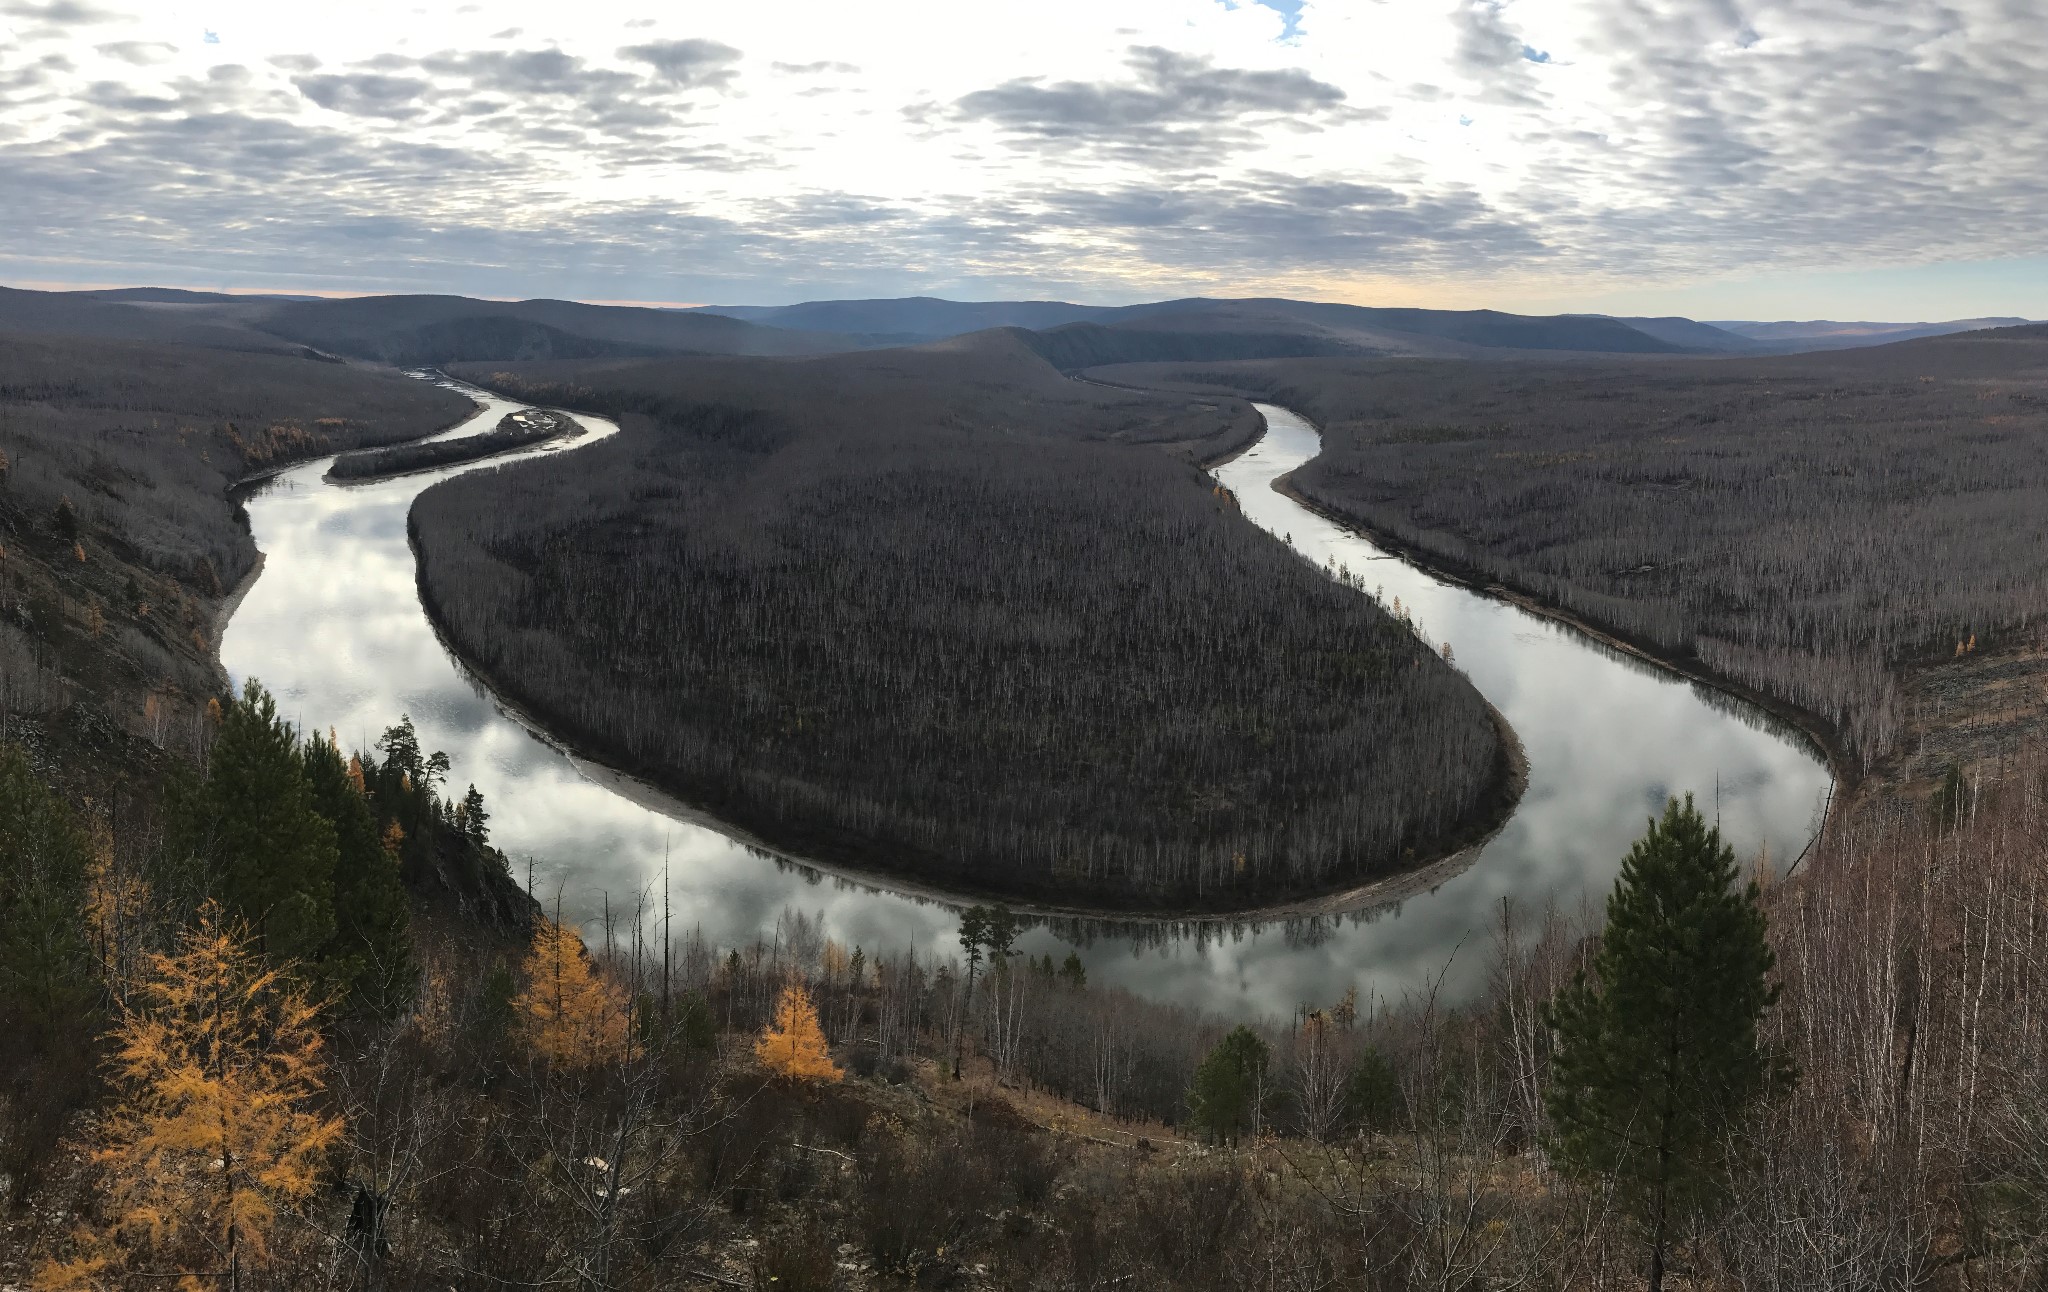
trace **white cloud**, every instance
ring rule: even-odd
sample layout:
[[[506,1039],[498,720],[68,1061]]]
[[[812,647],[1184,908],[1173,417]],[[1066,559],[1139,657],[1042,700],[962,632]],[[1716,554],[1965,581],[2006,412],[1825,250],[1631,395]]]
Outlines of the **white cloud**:
[[[1273,8],[1192,0],[686,6],[651,21],[637,2],[506,0],[468,12],[370,0],[339,7],[228,0],[197,6],[0,3],[0,141],[9,149],[12,198],[0,211],[1,270],[18,277],[217,282],[387,287],[603,297],[770,300],[823,292],[1002,291],[1126,298],[1185,288],[1474,302],[1811,268],[2048,255],[2038,216],[2048,179],[2048,29],[2019,0],[1358,0],[1304,5],[1296,33]]]

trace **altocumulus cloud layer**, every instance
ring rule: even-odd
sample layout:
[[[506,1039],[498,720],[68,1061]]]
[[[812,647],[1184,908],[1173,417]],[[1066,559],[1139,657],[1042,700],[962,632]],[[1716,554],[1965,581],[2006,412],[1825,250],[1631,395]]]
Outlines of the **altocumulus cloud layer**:
[[[1252,0],[1037,0],[1033,3],[630,5],[599,1],[448,6],[219,3],[199,12],[120,0],[0,0],[0,270],[9,280],[446,291],[640,300],[763,300],[909,290],[1131,298],[1170,292],[1302,291],[1367,299],[1475,299],[1852,264],[1892,265],[2048,255],[2048,23],[2035,0],[1373,0],[1303,4],[1291,19]]]

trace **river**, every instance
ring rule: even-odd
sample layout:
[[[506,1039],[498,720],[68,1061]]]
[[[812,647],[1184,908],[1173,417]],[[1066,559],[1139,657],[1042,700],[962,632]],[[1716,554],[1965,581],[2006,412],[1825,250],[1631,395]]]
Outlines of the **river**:
[[[1249,517],[1317,564],[1351,570],[1391,608],[1396,600],[1433,645],[1451,644],[1456,663],[1515,727],[1530,763],[1527,793],[1507,825],[1481,849],[1404,900],[1346,914],[1258,922],[1229,920],[1137,927],[1070,922],[1030,929],[1018,949],[1060,959],[1077,946],[1091,981],[1235,1016],[1287,1016],[1300,1004],[1331,1004],[1354,985],[1362,996],[1396,997],[1440,982],[1455,997],[1481,983],[1504,898],[1530,919],[1551,906],[1573,916],[1596,913],[1630,842],[1669,794],[1694,793],[1742,855],[1796,856],[1817,828],[1831,780],[1805,740],[1761,711],[1612,651],[1559,624],[1430,576],[1272,491],[1271,483],[1320,451],[1316,431],[1287,410],[1261,405],[1269,431],[1255,447],[1216,470]],[[280,474],[246,499],[253,532],[266,563],[224,630],[221,655],[236,684],[253,675],[276,695],[282,712],[310,729],[334,728],[345,747],[366,746],[402,714],[411,714],[424,747],[449,753],[455,792],[473,782],[487,798],[493,841],[533,875],[535,892],[582,921],[661,904],[664,872],[678,936],[692,926],[718,948],[771,937],[789,913],[821,917],[830,937],[872,950],[956,953],[957,913],[944,905],[777,860],[690,819],[687,811],[571,756],[506,711],[445,650],[419,604],[405,521],[414,496],[441,478],[587,445],[617,427],[579,414],[591,433],[579,440],[373,484],[326,484],[327,458]],[[461,386],[485,407],[447,436],[479,433],[522,406]]]

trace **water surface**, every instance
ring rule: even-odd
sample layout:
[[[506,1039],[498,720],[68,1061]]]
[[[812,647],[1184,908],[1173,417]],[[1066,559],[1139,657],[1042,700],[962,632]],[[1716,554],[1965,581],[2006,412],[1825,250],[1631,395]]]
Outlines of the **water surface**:
[[[1457,874],[1395,905],[1343,916],[1255,924],[1231,920],[1129,931],[1099,924],[1031,929],[1019,949],[1060,958],[1077,945],[1092,984],[1120,984],[1147,995],[1246,1017],[1336,1001],[1348,987],[1392,997],[1442,978],[1454,994],[1480,982],[1503,898],[1527,912],[1598,907],[1630,842],[1669,794],[1694,793],[1743,854],[1797,855],[1815,830],[1830,778],[1806,743],[1757,709],[1624,657],[1548,620],[1434,579],[1270,490],[1270,483],[1320,451],[1315,430],[1286,410],[1260,405],[1270,428],[1258,446],[1216,471],[1250,517],[1317,563],[1354,572],[1390,606],[1396,599],[1432,644],[1451,643],[1456,663],[1514,725],[1530,761],[1529,789],[1507,826]],[[664,870],[677,931],[693,926],[720,948],[772,937],[785,910],[821,913],[830,936],[872,950],[957,953],[955,910],[776,860],[727,837],[563,752],[503,710],[445,650],[420,608],[404,522],[414,496],[448,475],[575,449],[617,428],[580,415],[592,433],[578,441],[364,486],[324,484],[325,459],[286,472],[247,501],[265,567],[223,634],[222,657],[236,681],[254,675],[277,695],[281,710],[311,729],[335,728],[344,745],[365,746],[402,713],[411,714],[424,745],[450,754],[456,791],[472,782],[486,795],[494,841],[533,875],[536,892],[580,920],[660,905]],[[471,390],[486,407],[449,436],[484,431],[521,405]]]

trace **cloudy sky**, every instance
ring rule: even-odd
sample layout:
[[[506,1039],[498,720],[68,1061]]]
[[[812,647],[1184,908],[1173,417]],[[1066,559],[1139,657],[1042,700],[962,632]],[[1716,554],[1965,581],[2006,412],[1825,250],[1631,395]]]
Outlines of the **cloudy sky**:
[[[656,302],[774,303],[835,296],[1053,297],[1112,303],[1188,294],[1286,294],[1364,303],[1688,313],[1698,318],[2048,316],[2048,15],[2041,0],[833,0],[449,4],[0,0],[0,280],[17,286],[151,284],[318,292],[416,291]]]

